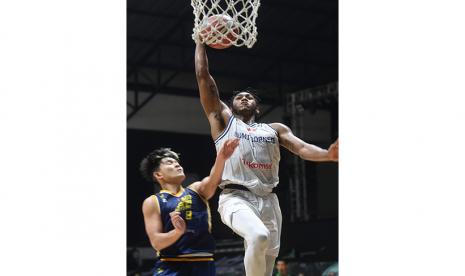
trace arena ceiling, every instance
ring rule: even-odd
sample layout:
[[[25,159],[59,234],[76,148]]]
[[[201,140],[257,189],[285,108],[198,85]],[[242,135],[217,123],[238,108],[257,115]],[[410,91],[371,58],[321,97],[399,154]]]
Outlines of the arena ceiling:
[[[210,71],[216,81],[223,99],[229,98],[231,91],[250,86],[260,90],[263,103],[272,106],[281,106],[285,94],[338,81],[338,0],[262,0],[258,13],[257,24],[258,32],[257,41],[252,49],[232,47],[225,50],[208,49]],[[163,94],[193,97],[199,97],[194,72],[194,54],[195,44],[191,37],[194,17],[192,8],[189,0],[127,0],[127,100],[128,120],[151,101],[156,100],[155,96]]]

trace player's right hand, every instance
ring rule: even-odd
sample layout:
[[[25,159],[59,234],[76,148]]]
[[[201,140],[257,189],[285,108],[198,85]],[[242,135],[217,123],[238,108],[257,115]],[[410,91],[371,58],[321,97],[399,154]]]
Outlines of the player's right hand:
[[[181,234],[185,233],[186,229],[186,224],[185,222],[180,215],[180,212],[178,212],[174,211],[170,213],[171,221],[173,225],[175,228],[174,230],[179,233]]]

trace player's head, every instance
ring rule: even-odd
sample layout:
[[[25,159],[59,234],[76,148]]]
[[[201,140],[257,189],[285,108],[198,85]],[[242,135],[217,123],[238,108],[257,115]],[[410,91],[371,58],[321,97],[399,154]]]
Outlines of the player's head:
[[[287,275],[287,263],[283,260],[278,260],[276,263],[276,269],[279,273],[281,275]]]
[[[179,163],[180,162],[179,155],[173,151],[169,148],[160,148],[149,153],[141,162],[140,167],[140,171],[143,177],[149,181],[157,182],[161,185],[167,183],[180,185],[185,178],[184,172],[182,168]]]
[[[241,90],[233,91],[233,95],[230,101],[230,107],[233,113],[241,116],[248,117],[257,116],[259,113],[259,105],[260,100],[255,90],[251,88],[247,88]]]

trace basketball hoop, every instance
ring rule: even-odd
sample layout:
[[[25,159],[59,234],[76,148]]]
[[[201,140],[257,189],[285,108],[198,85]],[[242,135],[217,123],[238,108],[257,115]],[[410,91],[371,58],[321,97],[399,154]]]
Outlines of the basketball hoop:
[[[228,47],[232,45],[237,47],[246,46],[251,49],[257,39],[257,28],[255,24],[257,16],[258,9],[260,5],[260,0],[191,0],[191,4],[193,8],[193,12],[195,17],[192,37],[194,41],[204,43]],[[221,16],[233,19],[227,24],[228,28],[223,24],[210,24],[212,18],[218,17]],[[210,36],[204,35],[206,27],[213,34]],[[235,39],[226,39],[232,37]],[[225,45],[225,39],[228,42]]]

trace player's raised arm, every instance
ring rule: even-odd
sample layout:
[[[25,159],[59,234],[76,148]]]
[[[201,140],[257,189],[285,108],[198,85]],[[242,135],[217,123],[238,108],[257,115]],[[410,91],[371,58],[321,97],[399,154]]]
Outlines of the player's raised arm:
[[[283,124],[279,123],[274,123],[270,125],[278,132],[279,140],[280,144],[287,149],[300,157],[305,160],[316,161],[338,161],[338,140],[330,146],[331,147],[327,150],[319,147],[305,142],[293,134],[289,127]]]
[[[196,43],[195,60],[195,67],[200,96],[200,100],[206,115],[210,123],[212,135],[215,138],[223,131],[226,126],[227,121],[231,115],[229,108],[220,100],[217,86],[213,78],[209,72],[208,60],[205,47],[202,43]]]
[[[237,138],[226,140],[222,147],[218,152],[215,163],[212,168],[209,176],[205,178],[201,181],[193,183],[190,187],[195,190],[204,198],[208,200],[214,195],[217,188],[220,183],[224,168],[225,162],[233,153],[236,148],[239,144],[239,139]]]
[[[219,97],[217,85],[216,85],[215,81],[209,72],[208,58],[207,58],[205,46],[200,43],[196,43],[195,62],[195,66],[196,76],[199,88],[200,96],[201,103],[208,118],[212,113],[220,113],[222,109],[221,102]]]
[[[174,212],[170,213],[172,224],[173,222],[174,229],[168,232],[163,233],[163,227],[160,212],[158,205],[153,195],[144,201],[142,206],[145,226],[146,232],[150,240],[151,245],[155,250],[159,251],[173,244],[183,235],[186,230],[186,225],[183,219],[180,217],[179,212]]]

